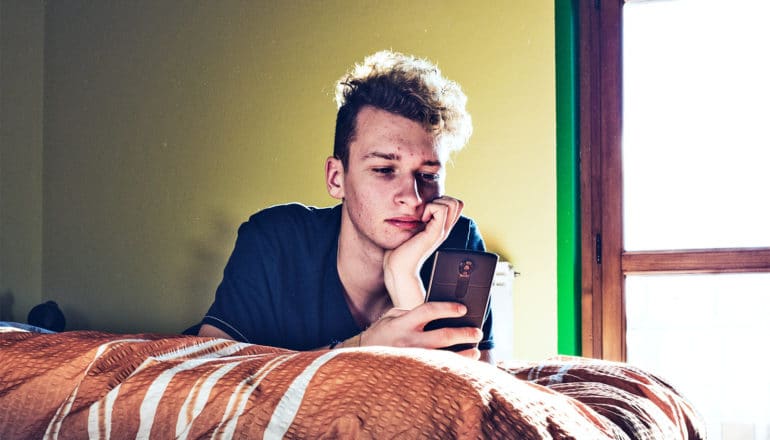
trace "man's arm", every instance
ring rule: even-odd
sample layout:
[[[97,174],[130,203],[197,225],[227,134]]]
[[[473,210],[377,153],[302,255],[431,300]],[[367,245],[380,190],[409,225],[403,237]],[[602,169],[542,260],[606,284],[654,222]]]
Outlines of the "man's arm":
[[[358,337],[357,343],[363,346],[371,345],[401,347],[414,347],[430,349],[436,349],[461,344],[476,344],[481,340],[483,333],[480,329],[469,327],[460,327],[456,328],[446,327],[427,331],[423,329],[427,323],[438,319],[459,317],[467,313],[467,309],[464,305],[453,302],[428,302],[420,305],[411,310],[392,308]],[[457,352],[463,356],[474,359],[479,359],[480,351],[476,348]]]
[[[460,217],[464,205],[462,201],[448,196],[441,196],[426,204],[422,219],[425,228],[395,249],[386,251],[383,261],[383,272],[385,285],[395,308],[412,309],[425,301],[425,290],[420,279],[420,269],[428,258],[448,236]]]
[[[211,337],[234,340],[231,336],[222,330],[218,328],[208,324],[202,324],[197,336],[206,337]]]
[[[455,329],[442,333],[439,338],[430,340],[431,344],[437,346],[430,348],[435,348],[439,346],[450,346],[459,343],[478,342],[478,335],[471,335],[461,329]],[[378,345],[376,342],[382,338],[381,330],[374,326],[373,328],[340,342],[334,348],[354,347],[368,345]],[[224,339],[233,339],[229,334],[218,328],[208,324],[203,324],[198,332],[198,336],[205,337],[212,337]],[[476,358],[489,363],[493,363],[491,350],[484,350],[480,351],[472,349],[459,354],[472,358]],[[447,313],[457,314],[450,309],[443,308],[434,312],[439,314],[435,316],[441,316]],[[407,312],[392,319],[396,319],[410,312]],[[364,336],[365,332],[370,332],[365,339]],[[324,346],[317,349],[326,349],[329,347]],[[404,324],[396,322],[397,327]],[[414,333],[418,333],[417,328]],[[397,345],[396,341],[393,345]]]

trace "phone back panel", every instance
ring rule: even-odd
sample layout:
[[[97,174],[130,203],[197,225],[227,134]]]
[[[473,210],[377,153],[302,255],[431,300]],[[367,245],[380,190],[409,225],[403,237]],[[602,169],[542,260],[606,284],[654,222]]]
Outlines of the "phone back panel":
[[[430,282],[428,288],[427,301],[436,301],[459,302],[465,305],[468,310],[467,315],[457,318],[450,318],[433,321],[426,325],[425,330],[447,327],[473,327],[482,328],[488,310],[490,291],[498,259],[496,254],[486,252],[462,250],[441,250],[436,253]]]

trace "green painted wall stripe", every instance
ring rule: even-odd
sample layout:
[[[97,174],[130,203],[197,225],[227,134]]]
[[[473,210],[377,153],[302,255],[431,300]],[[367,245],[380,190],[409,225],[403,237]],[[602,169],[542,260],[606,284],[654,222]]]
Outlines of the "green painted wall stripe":
[[[579,183],[577,145],[576,104],[576,38],[575,34],[576,22],[575,6],[573,0],[555,0],[555,26],[556,104],[557,218],[557,259],[558,353],[568,355],[579,355],[581,351],[580,288]]]

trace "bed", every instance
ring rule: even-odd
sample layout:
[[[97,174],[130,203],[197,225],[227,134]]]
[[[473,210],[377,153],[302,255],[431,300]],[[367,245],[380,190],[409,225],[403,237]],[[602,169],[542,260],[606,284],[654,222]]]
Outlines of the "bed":
[[[703,423],[689,403],[675,389],[651,373],[624,364],[578,358],[558,358],[536,363],[505,362],[494,366],[438,350],[373,347],[302,352],[196,336],[144,334],[123,335],[89,331],[44,334],[0,327],[0,439],[140,438],[266,438],[449,439],[453,438],[530,439],[705,439]]]

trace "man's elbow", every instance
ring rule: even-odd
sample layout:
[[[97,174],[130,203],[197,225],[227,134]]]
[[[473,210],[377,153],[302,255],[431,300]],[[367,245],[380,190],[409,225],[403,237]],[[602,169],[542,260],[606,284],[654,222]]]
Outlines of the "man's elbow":
[[[231,336],[222,330],[218,328],[208,324],[202,324],[197,336],[206,337],[210,337],[234,340]]]

